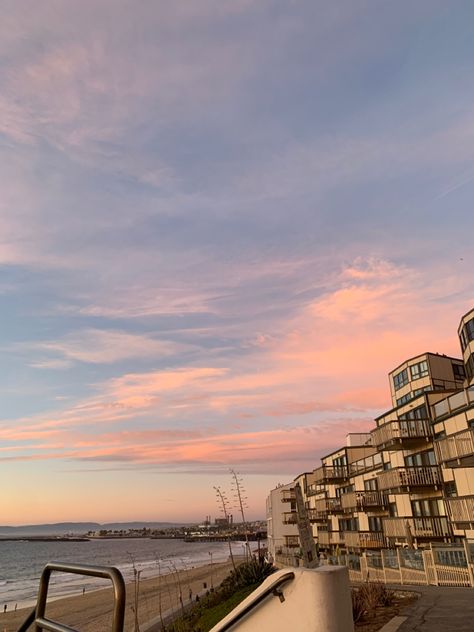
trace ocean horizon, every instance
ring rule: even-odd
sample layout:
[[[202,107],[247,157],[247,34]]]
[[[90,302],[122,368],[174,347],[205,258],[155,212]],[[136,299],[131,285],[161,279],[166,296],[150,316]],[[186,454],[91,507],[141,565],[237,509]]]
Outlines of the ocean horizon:
[[[118,538],[120,539],[93,539],[81,542],[55,541],[38,541],[18,540],[0,541],[0,608],[7,606],[7,610],[35,605],[41,573],[46,563],[51,562],[93,564],[103,566],[115,566],[121,571],[126,582],[133,581],[134,567],[141,572],[141,579],[204,565],[226,561],[229,557],[229,546],[227,542],[187,542],[177,539]],[[104,580],[70,574],[54,573],[51,578],[49,594],[51,598],[59,598],[108,587],[110,583]],[[242,555],[244,551],[244,542],[231,542],[234,555]]]

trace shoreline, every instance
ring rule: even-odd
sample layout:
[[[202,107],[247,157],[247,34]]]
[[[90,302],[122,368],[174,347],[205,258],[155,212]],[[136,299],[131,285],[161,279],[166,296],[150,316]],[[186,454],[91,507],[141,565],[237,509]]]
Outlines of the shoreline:
[[[138,616],[140,627],[149,628],[151,624],[156,625],[160,619],[160,608],[163,619],[172,613],[181,609],[180,594],[184,608],[195,600],[195,595],[201,595],[213,586],[217,587],[232,570],[232,564],[230,560],[223,562],[216,562],[155,576],[141,580],[139,586]],[[103,632],[111,628],[113,605],[113,588],[102,588],[73,596],[53,598],[47,602],[46,616],[56,621],[79,629],[83,632]],[[31,612],[32,607],[25,607],[14,611],[0,612],[0,632],[15,632]],[[133,630],[134,620],[134,582],[127,582],[126,587],[126,602],[124,631]],[[235,560],[239,563],[243,560],[239,558]]]

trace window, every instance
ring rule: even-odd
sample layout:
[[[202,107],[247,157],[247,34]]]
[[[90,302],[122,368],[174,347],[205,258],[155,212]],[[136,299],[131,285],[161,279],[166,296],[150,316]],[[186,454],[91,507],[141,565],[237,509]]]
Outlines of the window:
[[[408,467],[436,466],[436,460],[434,450],[428,450],[426,451],[411,455],[405,457],[405,465]]]
[[[474,317],[466,323],[461,331],[461,335],[460,335],[462,350],[464,350],[470,341],[474,340]]]
[[[379,517],[374,517],[372,516],[368,518],[369,531],[374,532],[382,532],[382,519]]]
[[[472,353],[471,353],[466,363],[466,373],[469,380],[472,380],[474,376],[474,354]]]
[[[346,466],[347,466],[347,459],[346,455],[345,455],[338,457],[333,460],[333,467],[338,468],[336,467],[340,467],[342,468]]]
[[[376,477],[371,479],[367,480],[364,481],[364,490],[369,491],[377,491],[378,487],[377,481]]]
[[[398,515],[397,507],[396,502],[391,502],[393,503],[389,503],[388,508],[390,518],[391,517],[397,517]]]
[[[413,394],[411,393],[409,393],[396,400],[397,406],[400,406],[408,402],[412,399]]]
[[[425,405],[421,405],[399,416],[399,420],[412,419],[428,419],[427,409]]]
[[[412,511],[414,517],[424,517],[437,516],[444,515],[444,504],[442,499],[438,498],[438,499],[433,498],[431,499],[415,500],[411,501]]]
[[[444,484],[444,493],[445,497],[449,498],[458,496],[457,495],[457,490],[455,481],[449,481]]]
[[[405,369],[393,376],[393,379],[395,390],[398,390],[407,384],[408,384],[409,380],[408,373],[407,369]]]
[[[410,367],[411,376],[412,380],[418,379],[424,377],[428,375],[428,365],[427,360],[420,362],[411,366]]]
[[[350,518],[348,519],[339,519],[338,523],[339,525],[339,531],[358,531],[359,529],[359,523],[358,518]]]
[[[452,368],[453,366],[453,371],[455,380],[463,380],[465,376],[465,374],[464,365],[456,364],[453,363]]]

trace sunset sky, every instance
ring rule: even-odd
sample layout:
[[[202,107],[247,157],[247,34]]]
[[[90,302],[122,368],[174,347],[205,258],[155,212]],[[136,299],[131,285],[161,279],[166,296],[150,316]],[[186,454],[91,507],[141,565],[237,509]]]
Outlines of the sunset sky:
[[[474,306],[474,70],[474,3],[436,1],[146,0],[4,0],[0,25],[0,472],[2,487],[0,525],[72,520],[196,520],[219,515],[213,485],[230,491],[230,466],[243,475],[251,518],[264,518],[267,491],[318,465],[320,456],[343,444],[347,433],[369,430],[375,416],[390,406],[387,373],[406,358],[427,351],[460,356],[456,331],[461,316]]]

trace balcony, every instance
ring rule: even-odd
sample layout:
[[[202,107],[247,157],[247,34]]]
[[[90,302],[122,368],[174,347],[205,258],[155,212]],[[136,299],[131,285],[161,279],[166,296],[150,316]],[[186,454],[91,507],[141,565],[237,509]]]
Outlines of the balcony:
[[[441,485],[441,475],[438,467],[434,466],[428,466],[424,467],[405,467],[394,468],[384,471],[377,475],[378,485],[379,489],[383,491],[388,490],[407,490],[411,488],[434,487]]]
[[[344,481],[348,475],[348,468],[343,466],[337,467],[322,466],[314,470],[315,479],[315,483],[318,484]]]
[[[342,512],[343,510],[340,498],[323,498],[315,501],[315,506],[309,510],[309,517],[312,522],[326,521],[329,514]]]
[[[362,511],[372,511],[383,508],[389,503],[386,495],[378,491],[363,491],[358,492],[351,492],[341,495],[341,503],[342,507],[345,512]]]
[[[355,531],[351,532],[344,532],[344,539],[346,547],[350,548],[367,549],[381,549],[385,547],[385,537],[383,533],[379,532],[368,532]]]
[[[286,512],[284,513],[283,514],[283,524],[296,524],[297,522],[297,513],[295,512]]]
[[[445,499],[447,507],[451,520],[455,524],[467,524],[474,525],[474,496],[465,496],[463,497],[449,498]]]
[[[281,493],[281,502],[290,502],[295,501],[296,503],[296,498],[294,490],[283,490]]]
[[[448,463],[450,467],[463,466],[474,466],[474,428],[469,428],[453,435],[448,436],[434,443],[437,457],[439,462]]]
[[[337,531],[320,531],[318,528],[318,541],[319,545],[324,546],[335,546],[344,544],[344,533]]]
[[[430,441],[432,436],[430,422],[424,419],[405,419],[387,422],[372,431],[372,437],[374,445],[380,450],[392,450],[410,448],[414,448],[417,444]]]
[[[382,520],[384,533],[386,537],[393,538],[403,538],[408,540],[410,536],[417,538],[445,538],[452,535],[448,519],[442,515],[437,517],[405,517],[383,518]]]

